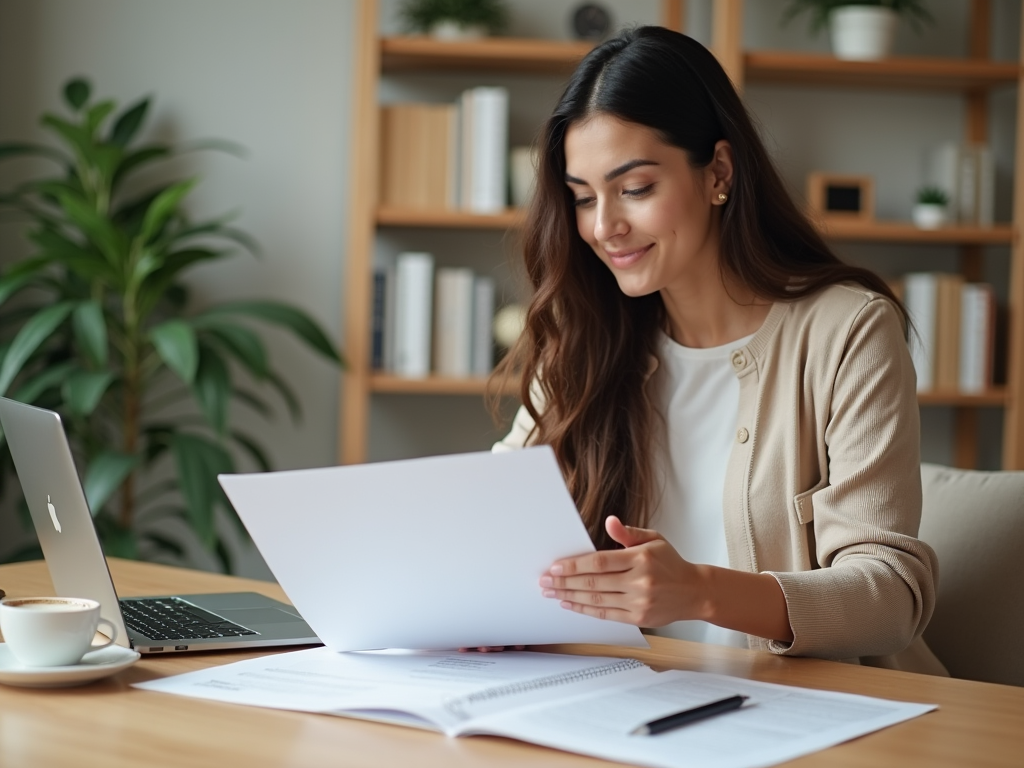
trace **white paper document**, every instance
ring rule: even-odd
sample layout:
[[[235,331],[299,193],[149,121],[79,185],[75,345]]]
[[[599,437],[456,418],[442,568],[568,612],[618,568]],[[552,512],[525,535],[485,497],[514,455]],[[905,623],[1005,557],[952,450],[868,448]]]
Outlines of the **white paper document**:
[[[437,730],[451,736],[498,735],[601,758],[661,768],[758,768],[793,759],[920,715],[936,708],[932,705],[907,703],[770,684],[705,673],[677,671],[656,672],[635,660],[520,652],[493,654],[391,651],[338,654],[325,647],[249,660],[134,685],[139,688],[218,701],[370,719]],[[655,736],[629,735],[636,727],[656,718],[738,694],[750,697],[741,709],[722,714]]]
[[[461,647],[575,642],[647,646],[638,628],[561,609],[557,600],[544,598],[537,581],[557,559],[595,551],[549,446],[499,454],[479,453],[299,471],[220,476],[220,482],[279,584],[324,644],[337,651],[391,648],[438,649]]]

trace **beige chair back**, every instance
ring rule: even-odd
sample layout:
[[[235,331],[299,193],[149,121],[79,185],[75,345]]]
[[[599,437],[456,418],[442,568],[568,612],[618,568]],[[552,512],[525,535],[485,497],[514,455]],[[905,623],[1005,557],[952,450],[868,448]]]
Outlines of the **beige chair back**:
[[[1024,686],[1024,471],[1012,472],[967,471],[927,464],[922,465],[923,507],[920,538],[936,550],[939,561],[939,587],[935,613],[924,635],[928,644],[954,677]]]

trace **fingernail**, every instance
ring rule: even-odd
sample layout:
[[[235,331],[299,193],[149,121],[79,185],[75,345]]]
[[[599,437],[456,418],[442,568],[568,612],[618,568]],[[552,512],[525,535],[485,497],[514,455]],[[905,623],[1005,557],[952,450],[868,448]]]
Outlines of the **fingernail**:
[[[572,607],[572,603],[567,601],[563,601],[560,603],[560,607],[567,609],[571,609]]]
[[[556,596],[556,592],[553,590],[547,589],[542,591],[543,596],[547,598],[552,598]]]
[[[553,579],[549,576],[541,576],[539,584],[543,587],[553,587]]]
[[[558,564],[552,566],[549,570],[550,573],[555,576],[562,575],[563,571],[563,567]]]

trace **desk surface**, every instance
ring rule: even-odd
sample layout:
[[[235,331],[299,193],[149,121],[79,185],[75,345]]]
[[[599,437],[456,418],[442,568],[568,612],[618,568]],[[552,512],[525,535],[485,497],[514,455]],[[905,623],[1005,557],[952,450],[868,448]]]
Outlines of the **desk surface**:
[[[6,768],[96,765],[112,768],[179,766],[288,766],[479,766],[606,766],[610,763],[498,738],[482,737],[452,739],[419,730],[333,717],[237,706],[132,689],[129,684],[252,657],[259,654],[224,651],[147,657],[115,677],[85,687],[39,691],[0,686],[0,764]],[[592,646],[557,646],[560,651],[636,657],[653,666],[724,673],[758,680],[941,705],[940,710],[785,765],[837,768],[859,766],[941,767],[1024,766],[1024,688],[931,677],[808,659],[791,659],[745,650],[653,638],[648,652]],[[278,585],[155,565],[112,560],[110,565],[116,587],[122,596],[170,593],[252,590],[284,600]],[[43,562],[0,566],[0,586],[11,596],[53,593]]]

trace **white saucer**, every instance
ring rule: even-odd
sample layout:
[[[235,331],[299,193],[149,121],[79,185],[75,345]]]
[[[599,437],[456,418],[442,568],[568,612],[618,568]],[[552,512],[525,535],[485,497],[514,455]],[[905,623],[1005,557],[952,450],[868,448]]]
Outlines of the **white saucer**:
[[[0,643],[0,683],[13,686],[39,688],[62,687],[81,685],[110,676],[134,664],[141,657],[138,652],[115,645],[88,653],[76,665],[49,667],[28,667],[16,660],[6,644]]]

